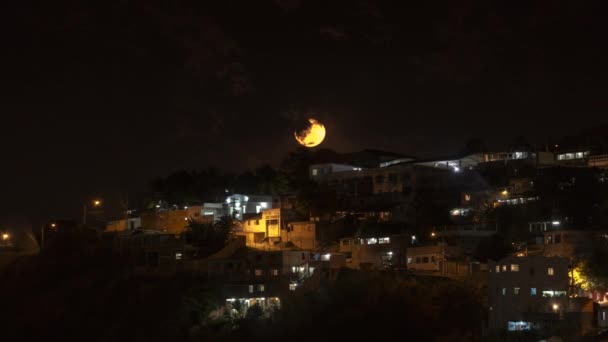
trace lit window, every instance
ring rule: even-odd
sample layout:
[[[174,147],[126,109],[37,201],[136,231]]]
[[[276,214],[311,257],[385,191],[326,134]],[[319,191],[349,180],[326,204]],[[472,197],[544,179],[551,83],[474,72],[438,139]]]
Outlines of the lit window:
[[[390,243],[390,239],[389,237],[385,237],[383,238],[379,238],[378,242],[381,244],[385,244]]]
[[[260,292],[264,292],[265,288],[266,287],[262,284],[258,285],[258,291]]]
[[[511,272],[518,272],[519,270],[519,265],[517,264],[511,264]]]
[[[548,268],[547,269],[547,274],[551,276],[555,275],[554,274],[554,268],[550,267]]]
[[[502,272],[506,272],[507,270],[507,266],[506,265],[502,265]]]
[[[499,273],[500,271],[500,266],[498,265],[496,265],[496,273]]]
[[[576,158],[578,159],[583,158],[583,152],[576,152]]]
[[[312,174],[313,176],[317,176],[318,174],[318,170],[316,169],[312,169]]]
[[[469,194],[465,194],[465,201],[471,201],[471,195]]]
[[[182,253],[180,252],[176,252],[175,255],[175,259],[177,260],[181,260],[182,258]]]
[[[537,289],[535,288],[531,288],[530,291],[530,295],[533,296],[537,295]]]
[[[297,284],[295,284],[291,283],[290,285],[289,283],[289,290],[291,291],[295,291],[297,287]]]
[[[262,276],[263,273],[261,269],[255,269],[255,276]]]
[[[254,289],[254,285],[249,285],[249,293],[253,293]]]
[[[272,275],[274,276],[278,276],[279,272],[278,269],[273,269],[272,271]]]
[[[321,260],[324,261],[329,261],[331,256],[331,254],[324,254],[322,255],[321,256]]]
[[[603,321],[606,320],[606,311],[602,311],[602,319]]]
[[[375,238],[368,238],[367,240],[367,244],[375,244],[379,241]]]
[[[520,288],[518,287],[514,287],[514,295],[519,295],[520,292]]]
[[[507,293],[506,289],[507,290],[506,288],[502,288],[502,294],[503,296],[506,295],[506,291]]]

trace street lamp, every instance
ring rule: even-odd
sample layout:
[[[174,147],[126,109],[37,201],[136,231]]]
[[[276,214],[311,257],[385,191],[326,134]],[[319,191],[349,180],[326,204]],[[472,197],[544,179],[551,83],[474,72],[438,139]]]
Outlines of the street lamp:
[[[2,236],[2,240],[5,241],[10,239],[10,234],[6,233],[3,233]]]
[[[86,225],[87,217],[87,210],[88,208],[86,202],[83,206],[83,225]],[[101,200],[97,199],[92,201],[92,207],[97,208],[95,207],[100,207],[102,203]]]

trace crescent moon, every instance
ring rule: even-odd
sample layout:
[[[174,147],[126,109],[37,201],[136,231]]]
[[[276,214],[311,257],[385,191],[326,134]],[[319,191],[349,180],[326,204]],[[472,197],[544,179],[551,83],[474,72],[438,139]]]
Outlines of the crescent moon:
[[[322,143],[326,135],[326,131],[325,127],[322,123],[315,119],[309,118],[308,120],[310,124],[307,128],[301,131],[295,131],[294,134],[295,139],[303,146],[308,147],[313,147],[317,146]]]

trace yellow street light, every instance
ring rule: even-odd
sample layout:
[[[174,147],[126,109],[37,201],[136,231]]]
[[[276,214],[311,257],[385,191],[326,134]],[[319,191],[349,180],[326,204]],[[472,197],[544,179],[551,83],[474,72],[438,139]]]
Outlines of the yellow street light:
[[[435,237],[436,235],[436,233],[435,232],[431,232],[431,237]]]
[[[51,223],[51,225],[49,225],[53,228],[56,228],[56,224],[55,223]]]
[[[507,194],[508,196],[508,192],[506,188],[505,190],[502,191],[501,194],[506,196]]]
[[[11,236],[7,233],[3,233],[2,236],[2,240],[8,240],[10,237]]]
[[[86,202],[83,206],[83,225],[86,225],[87,219],[87,206]],[[93,207],[99,207],[102,205],[102,201],[98,199],[96,199],[91,202],[91,203]]]
[[[559,305],[557,304],[553,304],[552,308],[553,308],[554,311],[557,311],[559,309]]]

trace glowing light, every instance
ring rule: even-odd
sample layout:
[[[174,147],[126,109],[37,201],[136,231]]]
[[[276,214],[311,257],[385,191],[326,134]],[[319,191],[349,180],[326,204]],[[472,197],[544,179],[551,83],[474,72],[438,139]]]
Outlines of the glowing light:
[[[297,141],[303,146],[308,147],[313,147],[317,146],[322,143],[326,135],[326,130],[324,125],[317,120],[310,117],[308,120],[310,124],[306,129],[299,131],[294,132],[294,136]]]
[[[506,189],[502,191],[501,194],[506,196],[507,194],[508,196],[508,192]]]
[[[2,236],[2,240],[8,240],[10,237],[11,236],[7,233],[3,233]]]
[[[435,232],[431,232],[431,237],[435,237],[436,235],[436,233]]]
[[[552,224],[554,226],[559,226],[560,225],[560,221],[553,221]]]
[[[557,311],[559,309],[559,305],[557,304],[553,304],[552,308],[553,308],[554,311]]]
[[[52,228],[55,228],[56,226],[55,222],[54,224],[53,222],[51,225]]]
[[[101,205],[101,201],[99,200],[94,200],[93,202],[93,206],[99,206]]]

